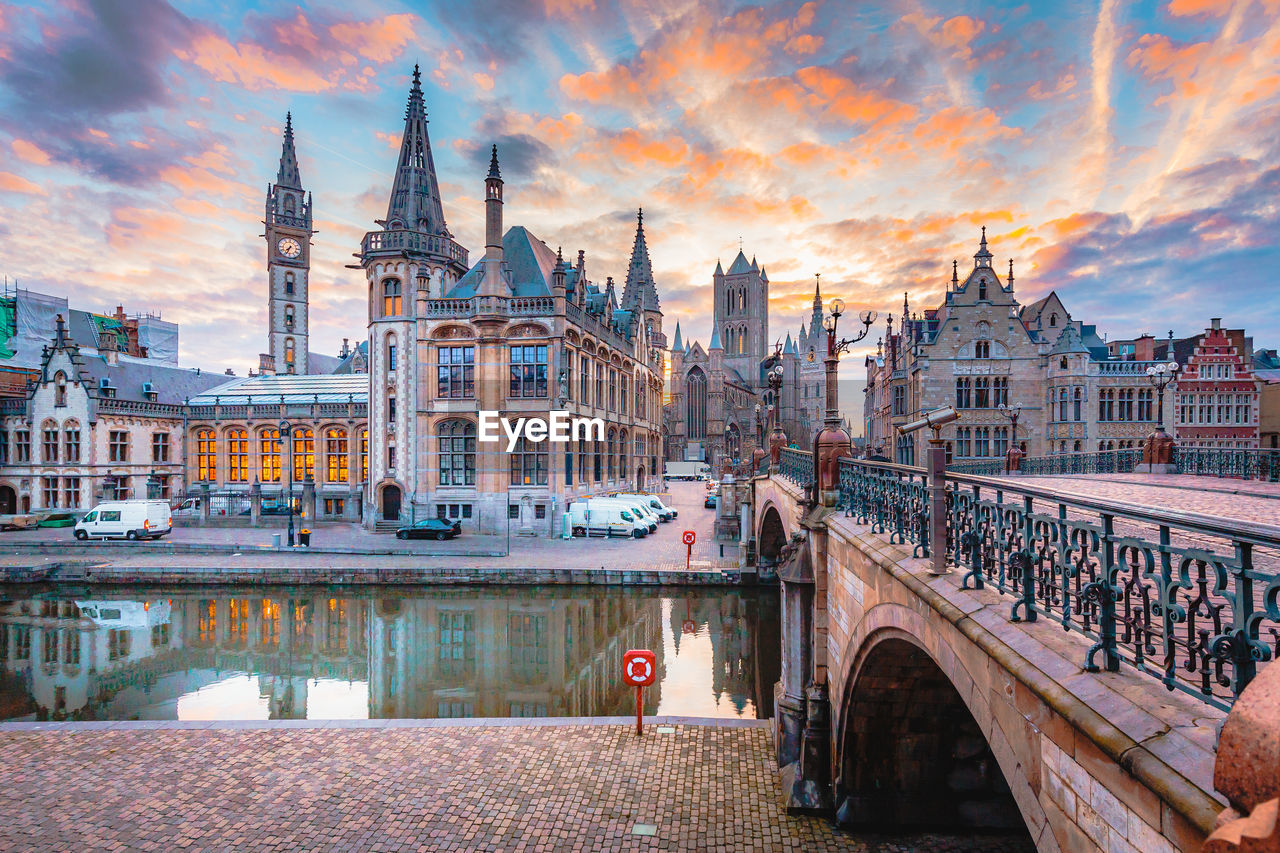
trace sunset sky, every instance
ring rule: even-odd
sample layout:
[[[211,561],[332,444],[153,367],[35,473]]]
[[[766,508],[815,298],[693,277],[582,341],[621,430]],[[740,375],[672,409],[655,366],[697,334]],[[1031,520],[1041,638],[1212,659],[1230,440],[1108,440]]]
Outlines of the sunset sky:
[[[312,272],[312,350],[335,354],[343,337],[365,337],[363,274],[345,268],[365,231],[384,215],[411,71],[420,62],[447,221],[474,259],[482,255],[482,191],[490,144],[497,142],[506,186],[506,225],[521,224],[567,255],[585,248],[590,277],[622,279],[641,205],[667,325],[706,343],[710,333],[711,272],[742,247],[767,267],[772,284],[772,334],[779,338],[808,317],[814,273],[821,272],[824,296],[898,315],[906,290],[915,309],[937,305],[956,257],[966,269],[984,223],[1000,270],[1013,257],[1019,297],[1028,302],[1056,288],[1073,314],[1112,336],[1196,332],[1214,315],[1251,331],[1258,347],[1280,341],[1280,0],[1172,0],[1168,2],[899,3],[784,2],[761,5],[663,0],[491,0],[415,5],[361,0],[324,4],[86,0],[0,7],[0,272],[24,287],[67,296],[78,309],[157,311],[181,324],[182,364],[244,373],[266,348],[265,243],[260,237],[265,187],[275,176],[285,112],[292,109],[303,184],[314,193],[317,229]],[[861,376],[860,358],[848,358],[844,375]]]

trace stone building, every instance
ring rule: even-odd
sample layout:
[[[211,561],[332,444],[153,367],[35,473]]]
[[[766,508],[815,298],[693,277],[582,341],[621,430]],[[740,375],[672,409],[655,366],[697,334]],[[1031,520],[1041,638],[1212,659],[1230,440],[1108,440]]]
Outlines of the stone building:
[[[1254,373],[1252,342],[1241,329],[1223,329],[1220,319],[1214,318],[1206,331],[1197,337],[1177,376],[1174,392],[1176,399],[1175,437],[1179,444],[1204,447],[1235,448],[1258,448],[1260,443],[1260,407],[1261,383]]]
[[[715,474],[751,458],[751,449],[760,444],[759,427],[769,425],[770,410],[775,408],[781,425],[792,441],[805,446],[822,422],[824,407],[826,333],[822,326],[821,294],[815,289],[813,314],[808,332],[802,325],[798,339],[787,333],[784,341],[769,341],[769,281],[766,269],[740,251],[726,273],[719,261],[713,274],[713,333],[708,347],[682,339],[678,325],[672,347],[668,410],[667,460],[695,459],[708,462]],[[783,378],[776,399],[767,374],[775,365],[783,366]],[[755,406],[761,406],[759,421]]]
[[[660,399],[666,342],[641,219],[621,302],[611,277],[601,286],[589,280],[583,250],[570,262],[521,225],[503,230],[503,181],[495,147],[485,182],[485,256],[474,266],[445,223],[428,135],[422,88],[415,68],[399,158],[385,219],[361,241],[360,263],[368,287],[370,482],[364,515],[365,526],[392,525],[456,507],[465,527],[490,533],[558,534],[562,512],[573,498],[615,488],[647,486],[662,456]],[[566,444],[521,439],[509,454],[504,441],[479,441],[479,411],[510,419],[548,418],[552,411],[605,421],[603,442],[579,438]]]
[[[104,334],[95,350],[83,352],[58,315],[51,344],[44,347],[36,378],[26,386],[23,397],[0,400],[0,514],[43,510],[88,508],[100,500],[174,496],[183,486],[185,448],[183,403],[188,397],[225,381],[227,377],[122,354],[115,347],[116,335]]]

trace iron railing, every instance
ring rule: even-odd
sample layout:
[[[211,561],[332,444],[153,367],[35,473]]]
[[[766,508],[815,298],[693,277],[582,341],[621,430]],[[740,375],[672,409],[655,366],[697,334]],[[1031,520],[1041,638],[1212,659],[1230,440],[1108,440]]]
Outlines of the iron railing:
[[[946,466],[949,472],[981,475],[988,476],[996,476],[1004,473],[1006,463],[1002,457],[997,459],[969,460],[952,463]]]
[[[1174,463],[1178,473],[1259,480],[1273,482],[1280,481],[1280,449],[1241,449],[1176,446],[1174,453]]]
[[[990,588],[1018,599],[1011,605],[1010,620],[1033,622],[1042,616],[1096,641],[1084,657],[1086,671],[1118,671],[1121,662],[1225,710],[1255,677],[1258,667],[1280,655],[1280,528],[1057,493],[1008,480],[950,473],[945,477],[948,561],[964,571],[962,588]],[[929,556],[929,512],[925,469],[843,458],[840,473],[841,504],[846,515],[901,544],[912,545],[917,556]]]
[[[813,465],[812,452],[794,448],[786,447],[781,450],[779,465],[779,472],[781,476],[800,486],[807,488],[811,486],[813,481]]]
[[[1035,457],[1027,457],[1021,460],[1019,468],[1022,474],[1035,475],[1117,473],[1131,473],[1137,470],[1142,456],[1142,451],[1139,447],[1105,451],[1063,454]]]

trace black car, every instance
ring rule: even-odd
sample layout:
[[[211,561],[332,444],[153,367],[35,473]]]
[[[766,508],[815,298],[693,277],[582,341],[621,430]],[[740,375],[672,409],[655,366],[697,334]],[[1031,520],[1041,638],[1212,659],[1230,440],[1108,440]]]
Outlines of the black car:
[[[715,493],[708,493],[704,500],[704,507],[707,508],[713,509],[717,507],[718,497]]]
[[[451,522],[444,519],[432,518],[417,522],[413,525],[399,528],[396,533],[398,539],[422,538],[439,540],[450,539],[460,535],[461,531],[460,521],[455,520]]]

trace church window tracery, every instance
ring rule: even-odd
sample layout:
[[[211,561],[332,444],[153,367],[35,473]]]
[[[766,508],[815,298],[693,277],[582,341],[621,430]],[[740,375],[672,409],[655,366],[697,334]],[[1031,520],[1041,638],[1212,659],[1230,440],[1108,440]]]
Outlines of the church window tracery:
[[[686,431],[690,440],[703,440],[706,436],[707,380],[705,373],[698,367],[694,367],[688,374],[686,380],[686,400],[687,404],[686,419]]]

